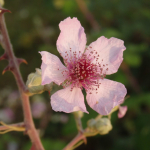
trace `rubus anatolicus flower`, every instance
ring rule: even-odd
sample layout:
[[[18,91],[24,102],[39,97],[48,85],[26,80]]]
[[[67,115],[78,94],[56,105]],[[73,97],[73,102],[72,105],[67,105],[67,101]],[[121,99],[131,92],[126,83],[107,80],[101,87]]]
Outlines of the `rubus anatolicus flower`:
[[[64,88],[58,91],[51,96],[51,101],[52,109],[56,111],[62,111],[68,113],[75,111],[82,111],[88,113],[85,106],[84,101],[84,97],[82,93],[82,89],[84,88],[87,94],[86,97],[88,103],[90,107],[99,113],[103,115],[109,114],[112,109],[116,106],[122,103],[127,92],[125,86],[120,83],[106,79],[104,77],[111,74],[116,73],[123,59],[123,51],[126,49],[122,40],[113,37],[108,39],[102,36],[92,43],[86,48],[86,36],[84,32],[84,29],[76,18],[71,19],[70,16],[63,21],[60,22],[59,27],[61,31],[57,41],[57,48],[61,56],[63,57],[65,66],[63,65],[58,57],[48,52],[43,51],[39,53],[42,55],[42,63],[41,67],[42,73],[42,85],[48,84],[54,82],[59,85],[62,84]]]

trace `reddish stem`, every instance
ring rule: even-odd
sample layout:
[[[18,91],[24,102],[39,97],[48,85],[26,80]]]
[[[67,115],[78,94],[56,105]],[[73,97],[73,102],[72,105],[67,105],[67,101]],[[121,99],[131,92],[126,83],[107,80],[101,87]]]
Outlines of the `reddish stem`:
[[[66,147],[62,150],[69,150],[71,148],[82,139],[86,138],[85,137],[84,134],[80,133],[78,133],[78,134]]]
[[[29,101],[29,97],[25,94],[25,91],[26,87],[24,83],[21,75],[19,69],[19,64],[18,64],[15,56],[14,55],[12,47],[8,34],[6,27],[4,17],[2,13],[0,16],[0,27],[1,33],[3,38],[2,39],[3,45],[5,49],[5,51],[8,57],[9,63],[8,67],[12,69],[9,69],[12,71],[15,77],[20,93],[22,101],[24,116],[24,120],[26,131],[30,138],[32,142],[35,146],[36,150],[44,150],[44,149],[40,140],[39,136],[37,132],[34,124],[33,121],[31,113],[30,105]]]

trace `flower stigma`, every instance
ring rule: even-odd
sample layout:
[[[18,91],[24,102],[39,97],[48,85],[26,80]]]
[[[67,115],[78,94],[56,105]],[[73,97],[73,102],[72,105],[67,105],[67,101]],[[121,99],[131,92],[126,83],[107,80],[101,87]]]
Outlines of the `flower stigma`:
[[[99,88],[100,84],[99,79],[104,79],[105,75],[106,77],[106,72],[108,71],[108,67],[107,69],[108,64],[104,64],[102,59],[100,64],[99,61],[100,57],[96,50],[92,50],[92,48],[90,45],[89,49],[87,47],[85,53],[81,54],[80,50],[78,56],[75,50],[75,52],[72,52],[71,47],[69,53],[71,56],[70,58],[66,58],[68,57],[68,53],[66,50],[65,55],[66,53],[65,57],[64,62],[68,70],[62,71],[62,74],[67,73],[67,79],[64,83],[63,86],[64,88],[70,85],[72,86],[71,90],[71,92],[74,87],[82,88],[81,89],[85,88],[86,91],[90,90],[90,93],[88,94],[92,94],[91,91],[96,90]],[[93,63],[93,60],[95,60],[95,63]],[[90,53],[88,50],[90,49]]]

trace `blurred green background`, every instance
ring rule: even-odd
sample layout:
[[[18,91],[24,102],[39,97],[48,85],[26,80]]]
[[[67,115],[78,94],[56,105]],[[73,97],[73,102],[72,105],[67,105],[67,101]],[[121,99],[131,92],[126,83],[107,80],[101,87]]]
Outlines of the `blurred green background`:
[[[124,40],[127,49],[124,53],[124,60],[118,72],[110,76],[107,76],[107,78],[123,83],[127,88],[129,98],[126,99],[124,105],[128,105],[128,111],[124,118],[120,119],[117,118],[117,113],[113,113],[112,120],[113,130],[108,134],[103,136],[99,135],[87,139],[88,141],[87,145],[82,145],[76,149],[79,150],[150,150],[150,65],[150,0],[31,0],[24,1],[18,0],[11,1],[5,0],[4,8],[9,9],[12,13],[5,14],[6,23],[14,50],[16,56],[27,59],[28,65],[22,64],[20,68],[24,80],[26,82],[28,74],[35,71],[35,68],[40,68],[41,62],[39,51],[48,51],[59,56],[60,56],[56,48],[56,41],[60,32],[58,26],[59,22],[70,16],[71,17],[77,17],[80,21],[85,30],[87,37],[87,46],[93,41],[104,34],[107,38],[114,37]],[[36,127],[41,130],[41,138],[46,150],[60,150],[74,138],[77,133],[75,122],[72,114],[59,113],[51,110],[49,95],[46,91],[45,93],[31,97],[32,110]],[[9,123],[23,122],[23,115],[21,103],[16,84],[12,73],[6,71],[5,75],[0,75],[0,120]],[[29,150],[31,144],[29,138],[21,132],[11,132],[0,136],[0,150]],[[97,113],[92,110],[87,106],[90,115],[85,114],[82,120],[83,122],[83,126],[86,127],[86,122],[90,119],[96,117]],[[7,64],[7,61],[0,61],[0,71],[1,73]],[[5,52],[0,46],[0,56]],[[55,86],[52,92],[53,93],[60,88]]]

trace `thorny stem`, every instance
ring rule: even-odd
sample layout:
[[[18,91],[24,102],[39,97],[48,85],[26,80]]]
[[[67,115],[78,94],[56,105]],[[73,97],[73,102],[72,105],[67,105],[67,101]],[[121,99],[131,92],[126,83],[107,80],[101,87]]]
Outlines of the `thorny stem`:
[[[86,137],[94,136],[98,134],[98,132],[93,132],[93,134],[90,133],[90,134],[91,135],[85,134],[89,132],[89,128],[88,127],[85,129],[81,131],[83,132],[79,132],[75,138],[62,150],[69,150],[77,143],[82,140],[83,140],[86,145],[87,142]],[[101,117],[102,119],[102,115],[99,114],[95,119],[96,120],[100,119]]]
[[[3,45],[5,49],[5,53],[7,54],[9,61],[9,67],[11,67],[11,71],[12,71],[15,77],[20,93],[22,101],[24,116],[24,120],[26,131],[26,132],[29,136],[31,140],[32,144],[34,144],[36,149],[37,150],[44,150],[44,147],[43,147],[38,134],[36,130],[35,125],[34,125],[31,113],[30,105],[29,100],[29,95],[28,97],[25,93],[25,90],[26,88],[19,70],[19,65],[15,56],[14,55],[12,47],[8,34],[6,27],[4,18],[3,14],[0,14],[0,28],[2,36],[2,40],[3,44],[1,45]]]
[[[81,118],[79,116],[74,113],[74,116],[76,123],[78,131],[78,133],[76,137],[62,150],[69,150],[77,143],[81,140],[83,140],[85,144],[87,143],[86,136],[85,138],[83,127],[82,129],[82,125]]]
[[[81,140],[85,138],[84,134],[82,133],[78,133],[76,137],[62,150],[69,150],[77,143]]]
[[[84,130],[83,130],[82,134],[80,131],[75,138],[62,150],[69,150],[77,143],[82,140],[83,140],[86,145],[87,141],[86,140],[86,144],[85,141],[86,137],[94,136],[98,134],[98,132],[94,132],[93,134],[87,135],[85,134],[88,133],[89,129],[88,127]]]

